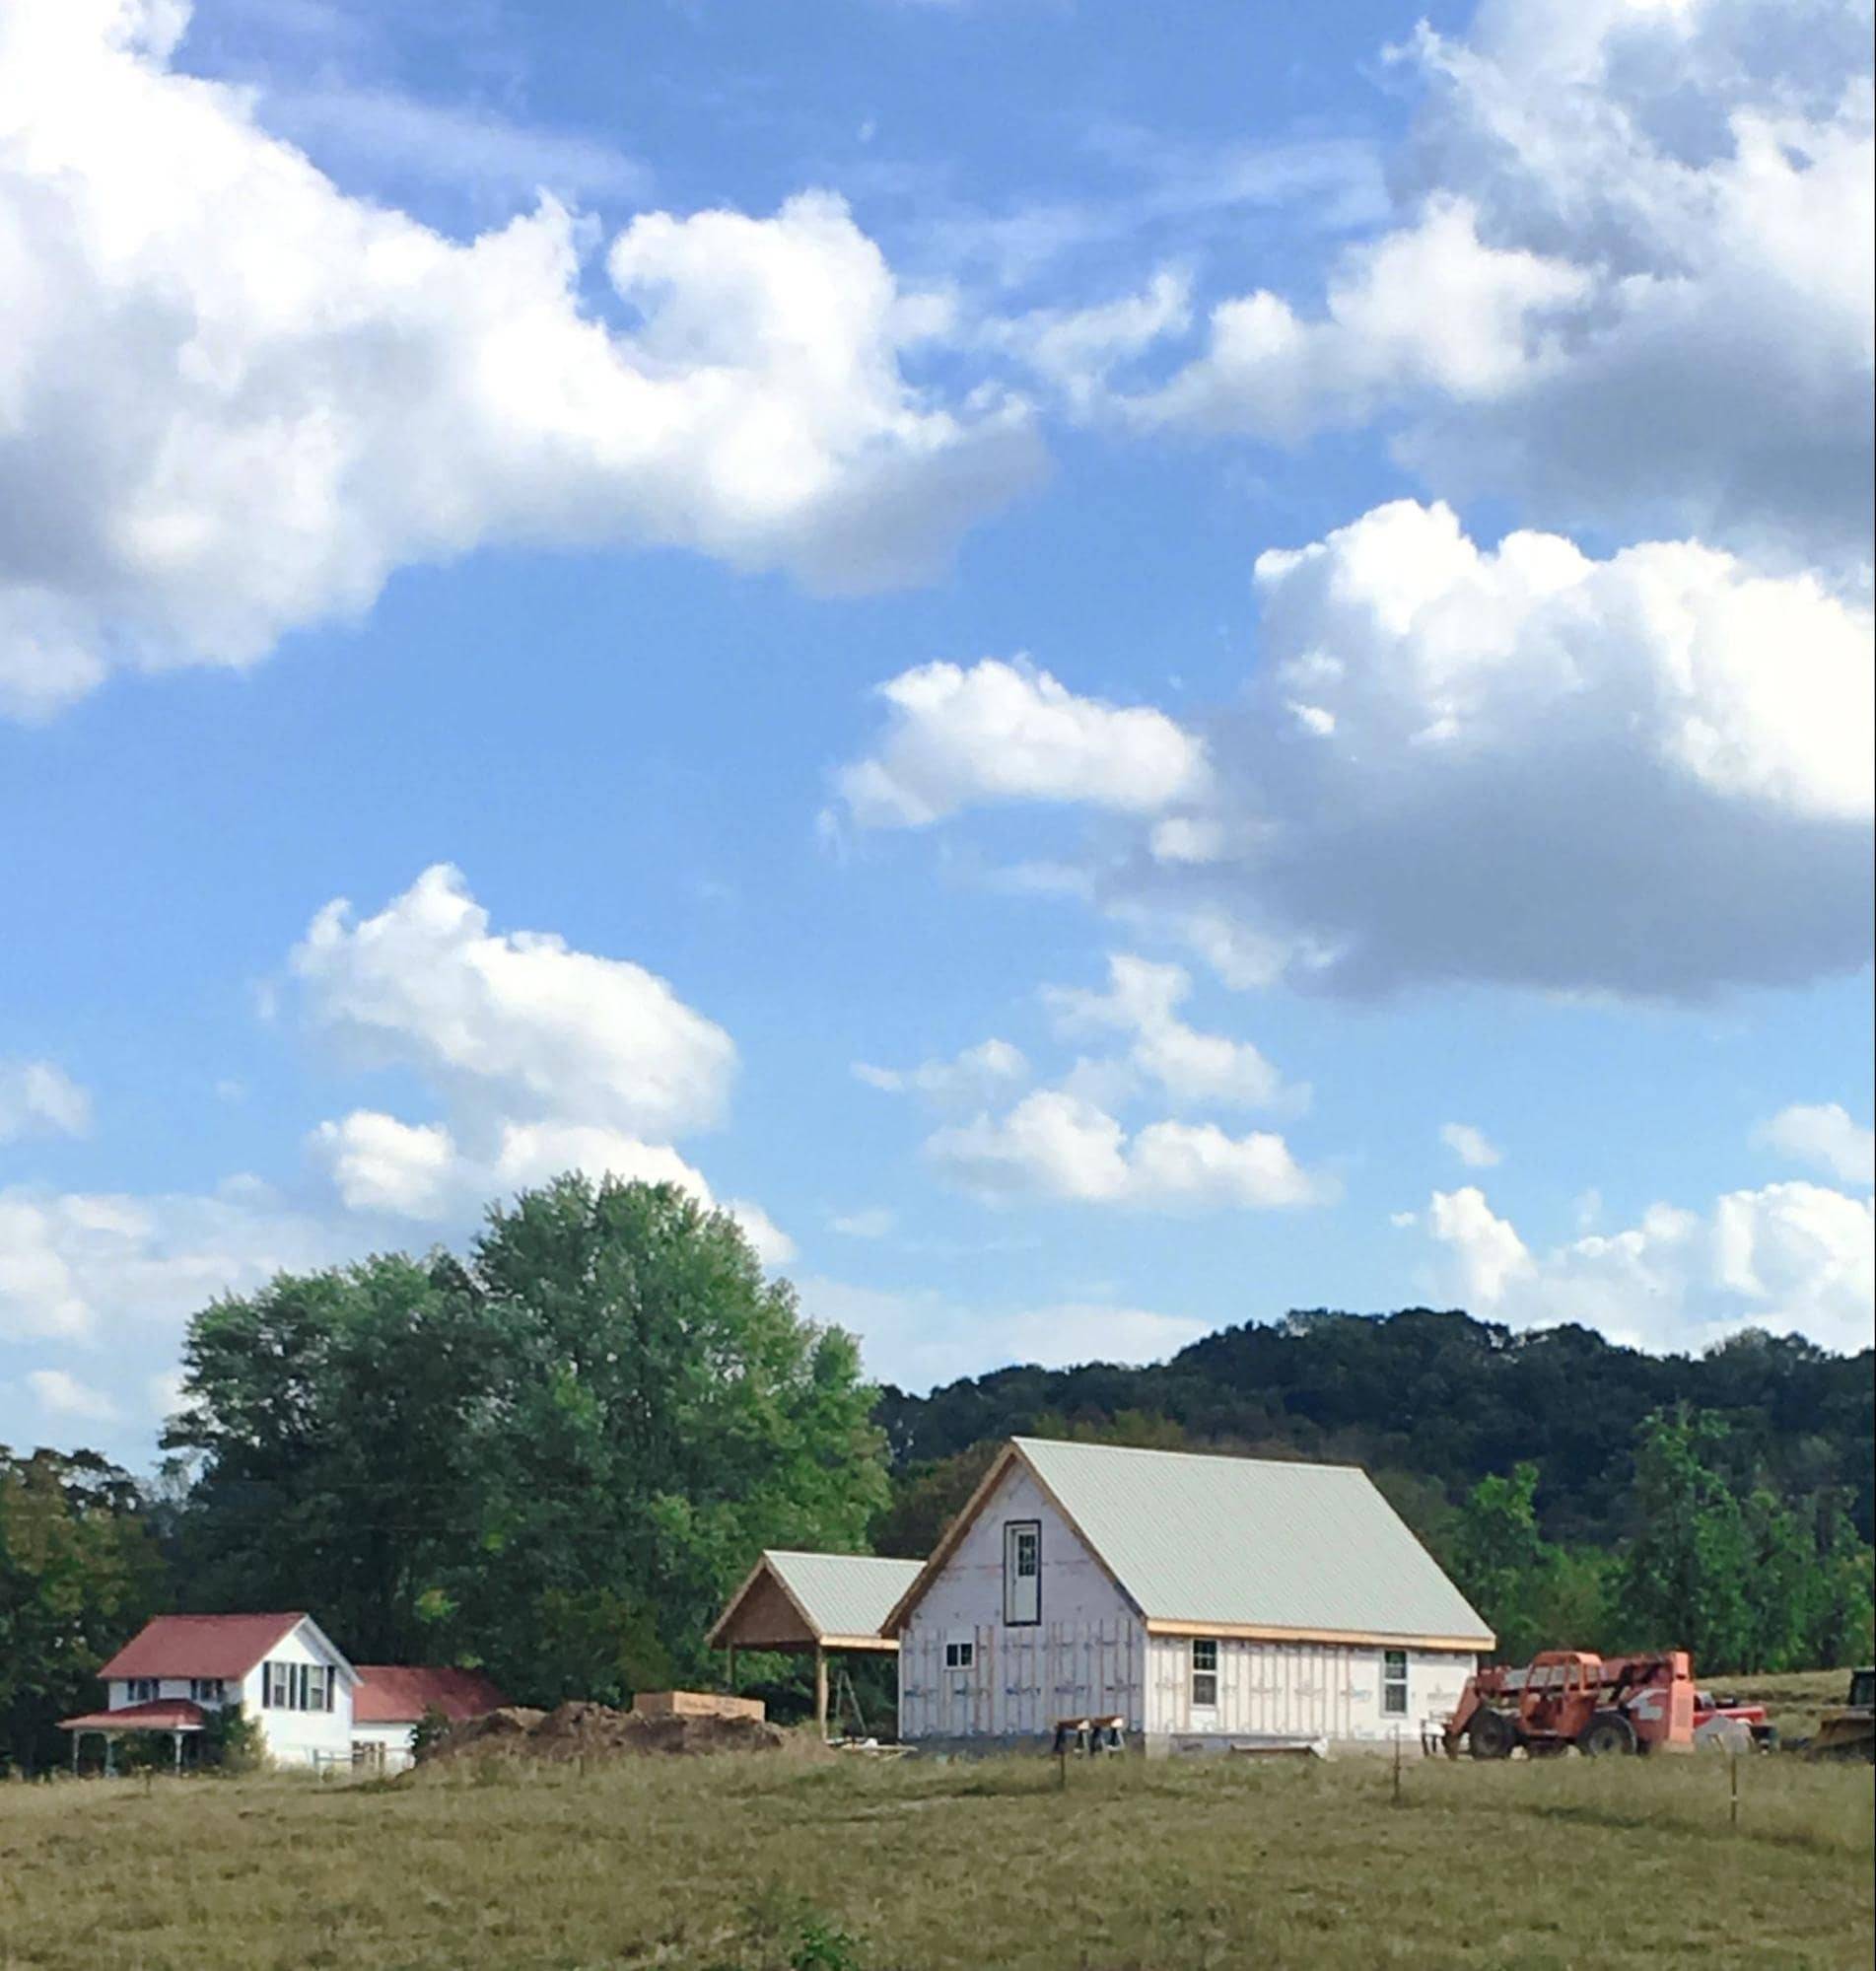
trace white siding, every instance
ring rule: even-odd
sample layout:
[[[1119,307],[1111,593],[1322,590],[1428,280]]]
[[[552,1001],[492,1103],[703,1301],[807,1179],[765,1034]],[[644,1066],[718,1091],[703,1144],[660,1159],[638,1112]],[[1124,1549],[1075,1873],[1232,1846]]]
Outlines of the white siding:
[[[1149,1641],[1150,1669],[1145,1731],[1153,1742],[1279,1738],[1385,1745],[1398,1735],[1417,1742],[1424,1723],[1449,1715],[1477,1658],[1470,1654],[1407,1650],[1408,1699],[1404,1715],[1383,1713],[1383,1651],[1377,1647],[1219,1639],[1217,1646],[1218,1704],[1214,1714],[1194,1711],[1191,1701],[1191,1638],[1154,1636]]]
[[[242,1696],[244,1715],[258,1722],[271,1759],[284,1766],[349,1763],[352,1734],[352,1678],[341,1670],[331,1712],[316,1712],[265,1708],[262,1703],[264,1663],[255,1665],[243,1682]],[[321,1647],[309,1626],[303,1623],[268,1650],[267,1661],[334,1665],[338,1660]]]
[[[1057,1720],[1081,1714],[1119,1713],[1137,1732],[1144,1723],[1146,1639],[1136,1612],[1021,1466],[1013,1463],[899,1632],[899,1727],[902,1738],[1009,1739],[1049,1735]],[[1005,1624],[1005,1525],[1018,1520],[1039,1522],[1041,1539],[1040,1619],[1035,1624]],[[945,1643],[971,1643],[976,1660],[967,1672],[944,1668]]]

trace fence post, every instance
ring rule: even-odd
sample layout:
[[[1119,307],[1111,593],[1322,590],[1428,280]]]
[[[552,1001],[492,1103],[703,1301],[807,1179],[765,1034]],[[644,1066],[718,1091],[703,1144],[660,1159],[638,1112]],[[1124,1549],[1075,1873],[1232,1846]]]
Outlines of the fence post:
[[[1739,1821],[1739,1756],[1737,1750],[1733,1750],[1729,1758],[1730,1772],[1730,1827],[1732,1832],[1737,1833]]]

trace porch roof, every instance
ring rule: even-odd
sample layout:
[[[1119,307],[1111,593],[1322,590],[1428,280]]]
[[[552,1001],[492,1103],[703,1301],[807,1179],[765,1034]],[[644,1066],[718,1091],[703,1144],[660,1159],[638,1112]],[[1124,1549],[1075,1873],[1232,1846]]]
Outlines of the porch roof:
[[[207,1723],[206,1712],[192,1701],[172,1699],[147,1702],[111,1710],[89,1713],[60,1721],[60,1728],[68,1730],[122,1731],[148,1730],[178,1731],[201,1730]]]

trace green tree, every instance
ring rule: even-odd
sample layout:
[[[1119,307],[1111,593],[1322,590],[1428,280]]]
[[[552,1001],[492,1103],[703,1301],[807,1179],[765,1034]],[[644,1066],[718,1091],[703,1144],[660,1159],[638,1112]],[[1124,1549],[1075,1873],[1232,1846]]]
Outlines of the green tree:
[[[185,1352],[185,1401],[168,1441],[196,1462],[179,1535],[198,1602],[310,1606],[357,1658],[479,1662],[520,1699],[617,1698],[644,1682],[704,1671],[703,1631],[760,1547],[795,1544],[858,1549],[886,1493],[880,1438],[852,1338],[803,1318],[793,1287],[767,1278],[738,1226],[676,1187],[565,1177],[493,1210],[465,1258],[390,1256],[309,1278],[280,1277],[255,1297],[221,1302],[196,1317]]]
[[[185,1401],[164,1439],[194,1479],[178,1517],[176,1545],[188,1600],[195,1608],[308,1607],[359,1661],[412,1661],[432,1635],[435,1584],[474,1536],[475,1509],[469,1439],[493,1398],[479,1305],[451,1264],[390,1255],[311,1276],[280,1275],[252,1296],[219,1301],[194,1318],[183,1350]]]
[[[1684,1410],[1656,1413],[1645,1420],[1637,1436],[1633,1505],[1638,1528],[1626,1556],[1621,1579],[1621,1615],[1635,1648],[1687,1648],[1701,1673],[1754,1667],[1756,1619],[1750,1596],[1753,1556],[1752,1530],[1734,1486],[1714,1460],[1728,1434],[1721,1420]]]
[[[479,1478],[478,1560],[449,1584],[472,1633],[488,1639],[492,1663],[530,1659],[535,1622],[552,1614],[562,1626],[558,1694],[605,1695],[631,1688],[631,1662],[655,1643],[660,1660],[687,1677],[706,1670],[701,1637],[724,1597],[761,1547],[794,1544],[862,1551],[870,1518],[887,1498],[881,1442],[852,1337],[804,1320],[792,1285],[768,1280],[736,1222],[672,1186],[563,1179],[493,1212],[464,1268],[464,1286],[480,1308],[501,1398],[480,1417],[471,1453]],[[611,1617],[594,1625],[589,1605],[549,1597],[599,1588],[611,1598]],[[584,1656],[572,1645],[582,1632],[591,1639]]]
[[[1543,1538],[1535,1506],[1540,1473],[1536,1464],[1523,1460],[1507,1474],[1483,1477],[1466,1495],[1449,1534],[1445,1558],[1455,1580],[1496,1633],[1498,1655],[1519,1662],[1548,1648],[1601,1649],[1607,1624],[1605,1569],[1598,1555],[1563,1548]]]
[[[164,1597],[164,1571],[143,1500],[129,1475],[88,1450],[65,1454],[42,1448],[21,1459],[0,1445],[0,1766],[33,1772],[63,1753],[57,1720],[100,1705],[96,1670],[125,1641]]]

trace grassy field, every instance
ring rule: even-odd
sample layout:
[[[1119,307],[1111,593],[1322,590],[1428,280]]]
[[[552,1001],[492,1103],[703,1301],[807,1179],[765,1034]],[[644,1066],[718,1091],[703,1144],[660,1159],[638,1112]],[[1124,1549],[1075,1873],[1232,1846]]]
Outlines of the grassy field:
[[[1815,1732],[1822,1711],[1845,1704],[1850,1675],[1848,1668],[1711,1679],[1710,1687],[1715,1693],[1767,1705],[1770,1722],[1776,1725],[1786,1740],[1806,1739]]]
[[[1729,1828],[1728,1764],[1722,1757],[1486,1766],[1412,1761],[1398,1806],[1386,1763],[1112,1762],[1071,1769],[1066,1794],[1043,1760],[923,1766],[786,1752],[763,1756],[627,1761],[592,1770],[494,1764],[389,1782],[157,1780],[0,1786],[0,1965],[78,1971],[264,1971],[287,1966],[453,1971],[521,1966],[583,1971],[660,1964],[739,1971],[1121,1971],[1260,1965],[1313,1967],[1868,1966],[1872,1949],[1871,1772],[1771,1756],[1742,1761],[1739,1829]]]

